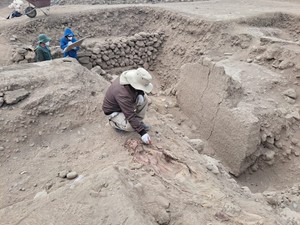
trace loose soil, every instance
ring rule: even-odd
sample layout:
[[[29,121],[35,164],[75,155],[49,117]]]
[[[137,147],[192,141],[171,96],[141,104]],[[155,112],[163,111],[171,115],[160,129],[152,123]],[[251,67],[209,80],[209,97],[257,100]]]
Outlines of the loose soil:
[[[291,87],[299,96],[299,52],[299,3],[295,1],[238,1],[226,0],[130,6],[123,5],[111,6],[54,6],[49,17],[40,14],[34,19],[23,17],[7,21],[3,19],[0,24],[0,93],[24,88],[31,93],[15,105],[4,104],[0,109],[0,175],[3,180],[0,184],[0,206],[1,224],[228,224],[300,224],[299,205],[299,140],[300,142],[299,119],[293,118],[275,121],[274,112],[288,116],[290,111],[299,109],[299,98],[295,97],[293,104],[287,103],[282,93]],[[153,32],[164,31],[167,38],[152,71],[155,89],[149,96],[151,103],[146,121],[152,128],[150,132],[154,144],[150,146],[142,145],[138,134],[117,132],[111,128],[101,109],[102,100],[109,81],[81,66],[76,61],[59,59],[52,62],[33,64],[13,64],[10,60],[15,49],[24,46],[35,46],[37,34],[46,33],[53,39],[52,44],[56,46],[65,26],[70,26],[77,31],[79,37],[108,39],[112,37],[130,36],[140,32]],[[203,63],[203,57],[210,62],[223,65],[231,76],[241,80],[243,91],[241,96],[230,97],[236,108],[240,99],[249,104],[258,104],[254,111],[263,124],[261,132],[262,142],[259,149],[262,153],[238,179],[230,174],[230,167],[210,142],[191,115],[187,114],[176,95],[177,85],[186,74],[181,70],[182,66]],[[263,141],[264,133],[272,132],[283,124],[287,132],[281,133],[282,147],[270,145],[277,137]],[[57,174],[76,170],[79,176],[73,180],[62,178]],[[197,150],[190,142],[196,139],[204,140],[204,150]],[[0,15],[4,17],[9,12],[2,1]],[[200,97],[191,95],[186,101],[192,104]],[[108,70],[107,73],[119,75],[122,69]],[[271,160],[267,159],[269,150],[275,154]],[[9,40],[14,34],[17,40]],[[244,78],[237,74],[249,74]],[[98,18],[89,21],[89,17]]]

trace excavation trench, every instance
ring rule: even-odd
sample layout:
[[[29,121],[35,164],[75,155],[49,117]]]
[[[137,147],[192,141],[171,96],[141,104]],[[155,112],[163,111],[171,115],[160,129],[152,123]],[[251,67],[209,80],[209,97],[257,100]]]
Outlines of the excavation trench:
[[[239,181],[256,191],[263,191],[273,186],[279,189],[297,182],[300,176],[296,170],[287,172],[298,163],[299,149],[298,140],[299,110],[297,98],[283,92],[290,88],[299,93],[293,71],[297,71],[299,57],[297,47],[293,52],[287,47],[295,45],[291,42],[285,46],[263,38],[269,34],[270,38],[293,37],[279,21],[283,18],[291,24],[295,18],[280,14],[266,16],[273,24],[262,25],[256,23],[256,18],[225,23],[191,19],[163,10],[154,10],[150,8],[129,7],[102,11],[92,11],[88,14],[68,15],[33,19],[23,25],[6,28],[2,35],[8,37],[13,34],[17,35],[19,43],[34,45],[34,41],[39,33],[46,33],[53,39],[53,45],[57,45],[64,27],[68,26],[76,30],[78,37],[92,37],[85,42],[79,55],[79,62],[84,66],[95,71],[110,80],[122,70],[142,66],[148,69],[155,75],[157,87],[155,97],[162,91],[171,98],[176,99],[182,115],[188,117],[187,121],[195,126],[193,136],[204,140],[211,152],[204,150],[204,153],[212,155],[220,160],[234,176],[242,175]],[[291,66],[283,67],[280,51],[269,57],[275,44],[285,52],[289,51],[290,61],[286,63]],[[290,173],[283,180],[277,174]],[[26,56],[18,61],[26,64]],[[268,177],[266,183],[263,182],[265,173]],[[291,105],[286,99],[296,101]],[[175,115],[175,119],[180,122],[181,118]],[[173,113],[171,108],[170,110],[163,113]],[[56,57],[61,57],[58,50]],[[276,63],[277,67],[272,66],[271,63]]]

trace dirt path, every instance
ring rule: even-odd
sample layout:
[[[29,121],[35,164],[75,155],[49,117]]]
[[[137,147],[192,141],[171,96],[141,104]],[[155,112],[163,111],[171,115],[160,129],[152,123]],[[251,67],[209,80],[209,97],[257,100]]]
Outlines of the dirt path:
[[[279,12],[296,14],[300,15],[299,7],[300,3],[299,1],[285,1],[263,0],[255,0],[251,1],[243,0],[212,0],[208,1],[189,2],[175,3],[170,3],[148,4],[135,4],[105,5],[85,5],[55,6],[51,7],[51,14],[61,14],[78,12],[82,11],[98,9],[115,8],[125,7],[144,6],[150,7],[161,8],[178,12],[190,15],[190,16],[202,18],[207,20],[220,21],[241,18],[258,15],[264,13]],[[0,9],[0,16],[4,18],[9,10],[5,9]],[[40,11],[38,17],[44,16]],[[29,20],[27,17],[25,21]]]

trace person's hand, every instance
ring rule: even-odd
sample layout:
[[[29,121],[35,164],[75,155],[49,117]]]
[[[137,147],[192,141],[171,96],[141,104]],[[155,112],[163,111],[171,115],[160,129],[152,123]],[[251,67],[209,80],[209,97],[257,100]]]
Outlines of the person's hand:
[[[148,133],[147,133],[145,134],[141,137],[141,138],[144,144],[151,144],[151,139]]]
[[[144,102],[144,96],[142,95],[138,95],[136,101],[137,106],[141,106]]]

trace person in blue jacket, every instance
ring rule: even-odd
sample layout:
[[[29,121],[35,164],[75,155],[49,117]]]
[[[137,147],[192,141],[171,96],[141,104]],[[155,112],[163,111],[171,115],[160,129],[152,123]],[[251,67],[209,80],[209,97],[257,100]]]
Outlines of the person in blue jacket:
[[[60,42],[60,46],[63,51],[70,45],[75,42],[77,41],[74,34],[70,28],[66,28],[64,32],[64,37],[61,38]],[[71,57],[77,59],[77,52],[79,49],[79,47],[76,47],[67,52],[64,52],[64,57]]]

